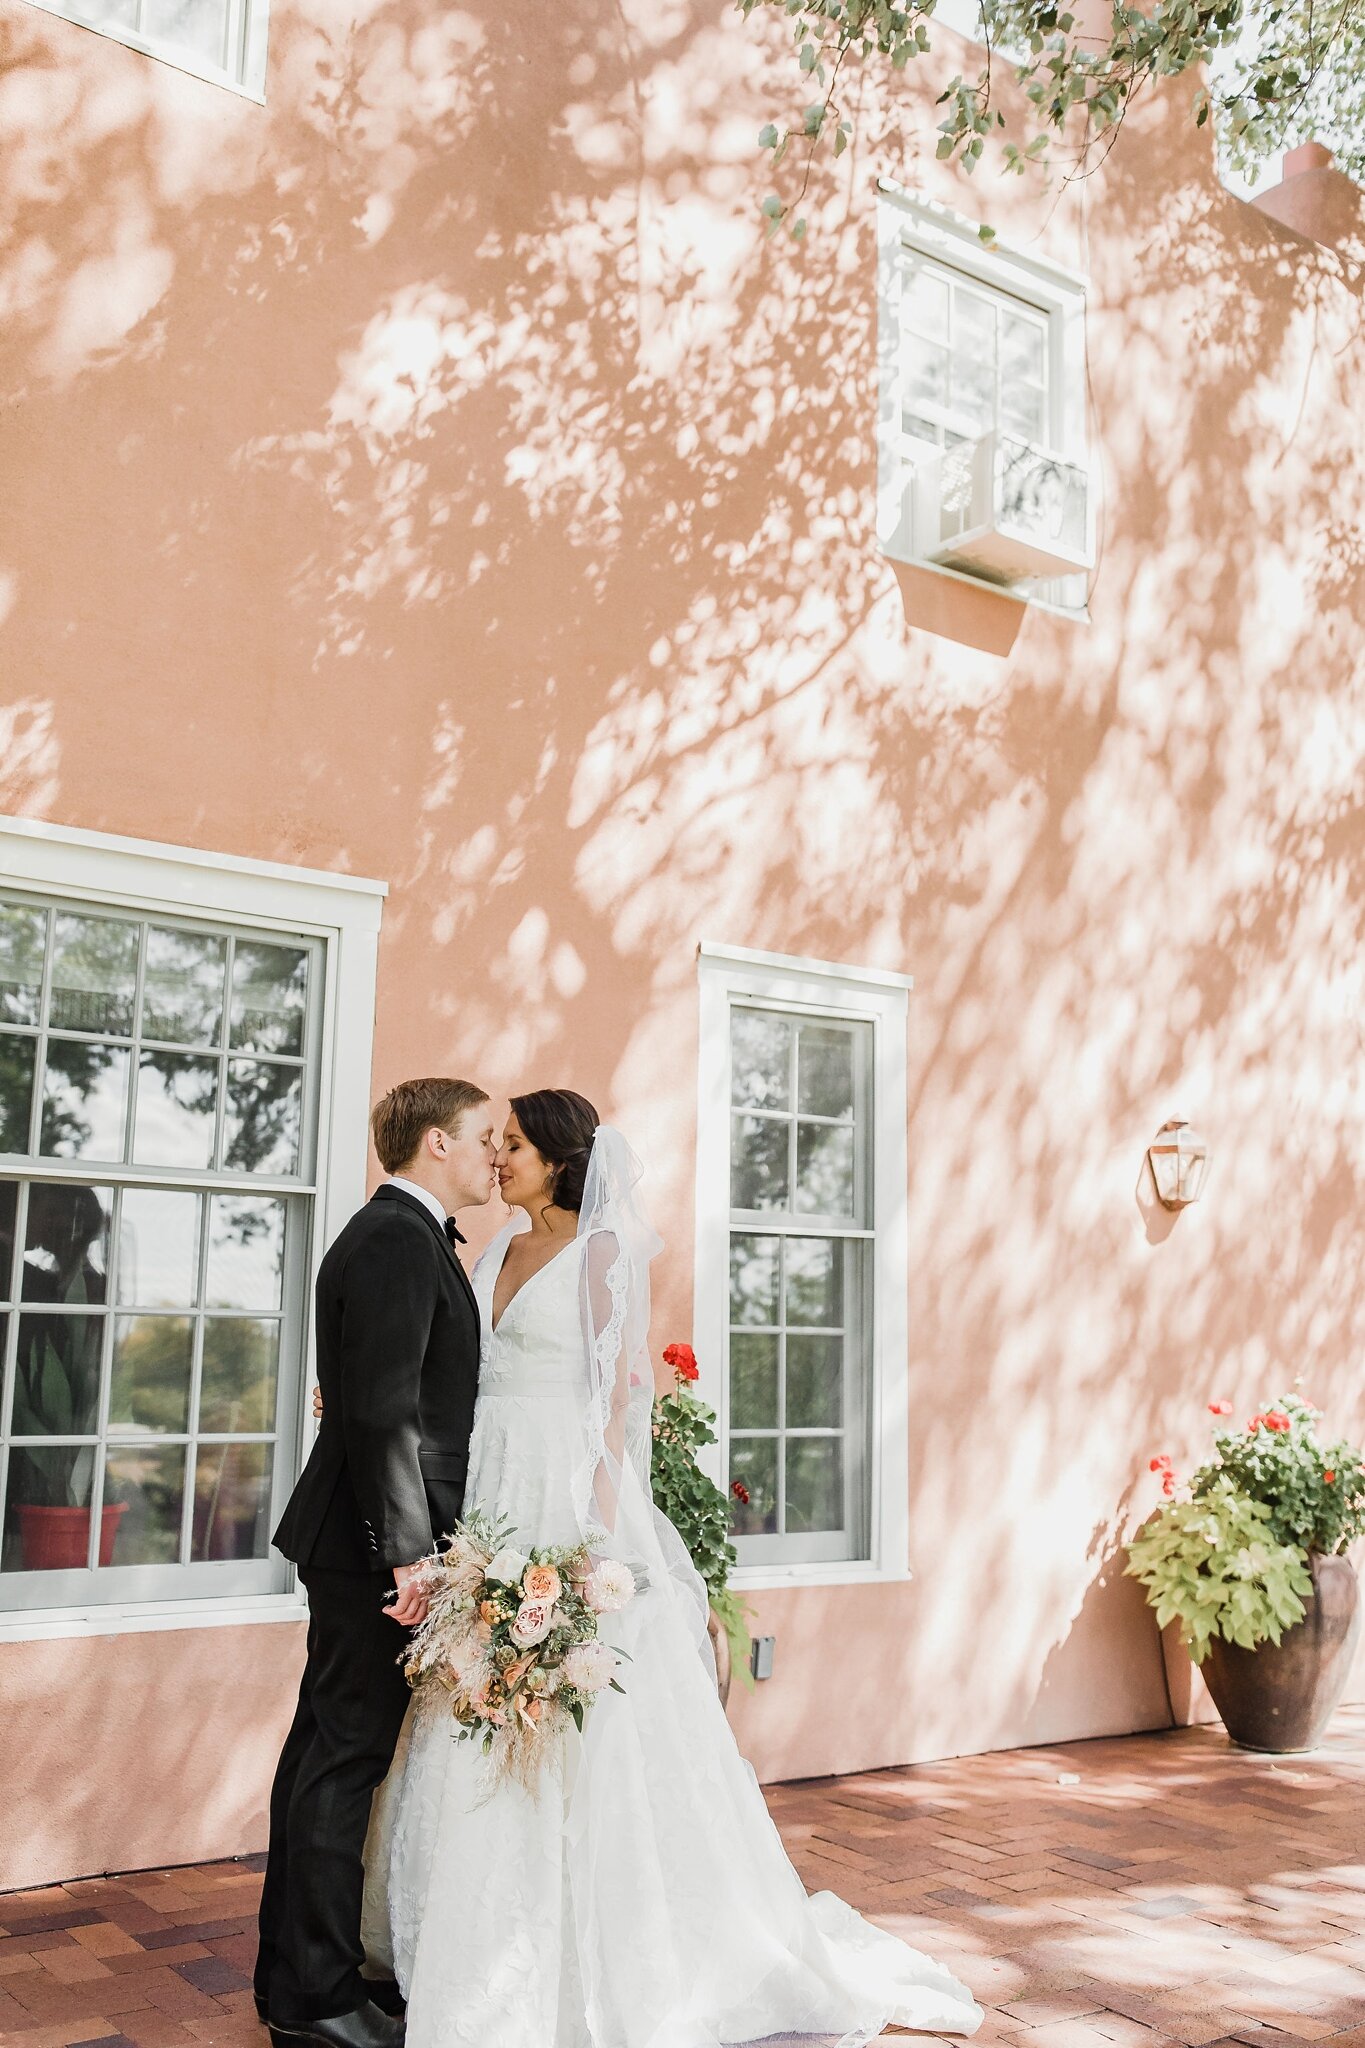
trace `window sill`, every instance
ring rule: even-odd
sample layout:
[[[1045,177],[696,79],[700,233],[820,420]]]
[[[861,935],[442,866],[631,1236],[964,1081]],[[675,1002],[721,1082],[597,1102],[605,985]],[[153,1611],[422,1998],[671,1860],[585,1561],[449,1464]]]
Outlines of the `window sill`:
[[[1088,605],[1077,607],[1062,606],[1034,595],[950,567],[879,543],[879,551],[888,561],[944,579],[970,590],[994,596],[1022,609],[1029,609],[1076,624],[1090,625],[1091,617]]]
[[[309,1611],[299,1592],[254,1597],[174,1601],[29,1611],[0,1615],[0,1645],[16,1642],[144,1633],[210,1627],[236,1627],[269,1623],[306,1623]]]
[[[909,1583],[915,1574],[908,1568],[887,1568],[865,1561],[821,1564],[767,1565],[738,1568],[730,1577],[729,1584],[739,1594],[769,1590],[864,1585],[888,1585]]]

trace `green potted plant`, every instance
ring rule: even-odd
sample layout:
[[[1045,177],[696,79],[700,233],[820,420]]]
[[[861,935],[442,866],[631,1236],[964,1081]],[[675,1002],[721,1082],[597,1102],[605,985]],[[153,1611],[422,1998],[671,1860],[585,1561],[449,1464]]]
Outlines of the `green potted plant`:
[[[1345,1552],[1365,1528],[1365,1466],[1358,1451],[1343,1441],[1324,1446],[1318,1439],[1319,1413],[1293,1394],[1254,1414],[1242,1428],[1222,1427],[1215,1436],[1214,1455],[1198,1467],[1183,1490],[1169,1456],[1153,1457],[1149,1468],[1160,1475],[1164,1501],[1128,1548],[1127,1572],[1143,1583],[1160,1627],[1176,1621],[1232,1739],[1243,1747],[1281,1752],[1314,1747],[1345,1687],[1362,1618],[1357,1577]],[[1208,1404],[1218,1419],[1232,1414],[1229,1401]]]
[[[689,1389],[700,1375],[691,1346],[671,1343],[662,1354],[673,1375],[673,1387],[654,1402],[651,1483],[655,1502],[679,1532],[708,1591],[711,1639],[716,1655],[718,1684],[723,1705],[728,1699],[732,1675],[737,1670],[745,1683],[751,1685],[746,1605],[728,1583],[738,1558],[728,1533],[728,1498],[698,1466],[697,1450],[716,1441],[714,1412]]]

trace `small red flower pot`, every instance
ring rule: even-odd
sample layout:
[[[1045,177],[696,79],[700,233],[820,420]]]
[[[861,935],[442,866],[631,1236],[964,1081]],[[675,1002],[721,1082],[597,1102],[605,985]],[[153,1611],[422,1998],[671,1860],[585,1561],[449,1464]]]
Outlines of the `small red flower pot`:
[[[37,1571],[85,1568],[88,1560],[91,1510],[85,1507],[53,1507],[15,1503],[19,1526],[23,1569]],[[120,1520],[127,1510],[128,1502],[105,1505],[101,1515],[99,1565],[110,1566]]]

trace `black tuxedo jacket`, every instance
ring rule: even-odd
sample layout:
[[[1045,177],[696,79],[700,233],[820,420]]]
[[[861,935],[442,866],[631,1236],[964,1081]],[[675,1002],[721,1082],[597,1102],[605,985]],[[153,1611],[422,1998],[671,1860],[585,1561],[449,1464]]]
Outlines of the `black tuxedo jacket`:
[[[316,1287],[316,1342],[323,1415],[309,1458],[273,1539],[277,1547],[301,1567],[378,1571],[417,1560],[451,1529],[461,1513],[479,1368],[479,1315],[471,1285],[442,1227],[419,1200],[385,1183],[343,1229],[322,1260]]]

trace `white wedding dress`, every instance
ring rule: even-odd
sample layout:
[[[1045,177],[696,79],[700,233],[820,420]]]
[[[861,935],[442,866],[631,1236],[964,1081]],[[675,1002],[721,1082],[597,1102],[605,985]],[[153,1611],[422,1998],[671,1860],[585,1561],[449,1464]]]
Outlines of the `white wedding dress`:
[[[572,1730],[534,1798],[512,1781],[493,1786],[479,1744],[459,1740],[442,1697],[415,1699],[392,1770],[376,1799],[367,1854],[365,1938],[371,1968],[394,1973],[408,2000],[407,2048],[712,2048],[759,2042],[861,2048],[891,2022],[917,2030],[971,2034],[983,2017],[967,1990],[939,1965],[866,1922],[830,1892],[808,1897],[786,1855],[752,1772],[739,1754],[694,1634],[682,1621],[665,1573],[603,1629],[631,1657],[621,1674],[626,1694],[600,1694],[580,1739]],[[577,1239],[524,1284],[492,1331],[492,1294],[511,1230],[486,1252],[474,1275],[484,1333],[466,1505],[510,1518],[522,1547],[577,1543],[581,1528],[573,1478],[584,1457],[585,1364],[579,1324],[584,1245]]]

